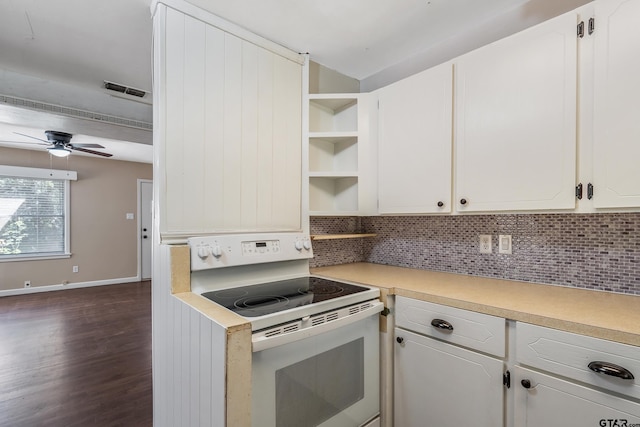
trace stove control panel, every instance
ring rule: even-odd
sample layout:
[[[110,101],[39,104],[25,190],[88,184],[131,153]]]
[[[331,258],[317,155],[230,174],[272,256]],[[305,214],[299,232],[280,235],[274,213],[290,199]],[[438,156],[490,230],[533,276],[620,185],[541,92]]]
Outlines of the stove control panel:
[[[194,271],[219,268],[273,262],[313,258],[313,254],[310,236],[302,233],[265,233],[263,234],[233,234],[195,237],[187,239],[191,254],[191,270]]]
[[[280,251],[280,240],[261,240],[259,241],[244,241],[241,243],[242,247],[242,252],[243,256],[248,256],[268,254],[272,253],[274,254]]]

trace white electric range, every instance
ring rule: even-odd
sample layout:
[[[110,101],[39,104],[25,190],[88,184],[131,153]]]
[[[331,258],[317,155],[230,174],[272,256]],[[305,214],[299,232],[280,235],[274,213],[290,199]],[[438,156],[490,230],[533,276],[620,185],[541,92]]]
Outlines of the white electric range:
[[[361,285],[330,280],[309,275],[308,259],[314,257],[310,236],[298,233],[265,233],[261,234],[226,234],[188,238],[191,254],[191,289],[205,298],[238,314],[252,324],[252,418],[254,426],[321,426],[325,427],[372,426],[379,424],[379,338],[378,317],[383,308],[378,289]]]

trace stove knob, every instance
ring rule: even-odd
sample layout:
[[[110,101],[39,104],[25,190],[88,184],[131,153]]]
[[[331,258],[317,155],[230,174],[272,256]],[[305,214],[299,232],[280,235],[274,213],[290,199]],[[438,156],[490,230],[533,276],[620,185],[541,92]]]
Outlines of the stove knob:
[[[299,251],[301,251],[303,248],[303,243],[299,240],[298,239],[295,243],[295,249]]]
[[[309,240],[305,240],[303,243],[303,246],[305,250],[309,251],[311,248],[311,244]]]
[[[204,260],[205,259],[209,256],[210,250],[208,246],[200,246],[198,249],[197,253],[200,258]]]
[[[211,248],[211,252],[214,257],[219,258],[222,256],[222,251],[219,245],[216,245]]]

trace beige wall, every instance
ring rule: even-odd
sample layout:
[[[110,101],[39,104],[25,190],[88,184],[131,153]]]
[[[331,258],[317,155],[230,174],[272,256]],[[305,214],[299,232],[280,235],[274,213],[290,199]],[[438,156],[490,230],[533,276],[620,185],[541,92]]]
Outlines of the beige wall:
[[[0,147],[0,164],[4,165],[43,168],[49,168],[78,171],[78,180],[71,182],[70,190],[71,218],[70,241],[71,258],[54,260],[0,262],[0,291],[24,287],[24,280],[30,280],[32,287],[52,285],[106,281],[137,277],[137,179],[152,179],[152,164],[119,161],[76,155],[72,155],[66,159],[52,158],[45,151],[25,150]],[[126,213],[135,213],[135,220],[126,220]],[[80,268],[78,273],[73,273],[71,268],[76,265]]]
[[[309,67],[309,93],[315,94],[318,93],[360,93],[360,84],[358,80],[347,76],[310,60]]]

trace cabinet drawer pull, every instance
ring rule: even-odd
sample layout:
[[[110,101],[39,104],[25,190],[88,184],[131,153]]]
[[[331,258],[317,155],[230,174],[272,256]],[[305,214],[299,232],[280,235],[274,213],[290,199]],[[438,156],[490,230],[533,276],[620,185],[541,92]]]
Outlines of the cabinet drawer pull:
[[[588,368],[597,373],[611,376],[619,378],[626,380],[634,380],[634,375],[630,371],[624,368],[614,364],[606,362],[599,361],[596,361],[589,363]]]
[[[431,321],[431,325],[436,328],[451,331],[454,329],[452,325],[448,322],[444,320],[440,319],[434,319]]]

